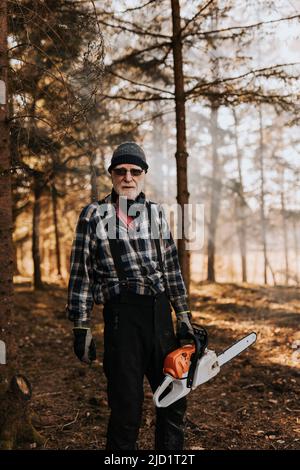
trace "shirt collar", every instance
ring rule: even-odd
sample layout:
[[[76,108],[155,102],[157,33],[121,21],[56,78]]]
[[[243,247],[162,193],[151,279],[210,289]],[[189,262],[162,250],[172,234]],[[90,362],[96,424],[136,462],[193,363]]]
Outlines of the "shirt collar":
[[[105,204],[105,209],[104,213],[101,217],[104,222],[107,222],[111,217],[115,217],[115,205],[117,201],[118,197],[118,195],[115,191],[114,189],[111,190],[113,191],[104,198]],[[140,193],[135,200],[129,200],[127,201],[127,205],[128,209],[134,203],[142,204],[145,205],[146,201],[145,195],[142,191]]]
[[[142,192],[140,192],[138,196],[137,196],[135,200],[128,199],[127,202],[128,207],[135,203],[144,204],[145,204],[145,199],[146,201],[145,194]],[[110,201],[108,202],[115,203],[116,203],[118,199],[119,196],[114,189],[113,187],[110,196]]]

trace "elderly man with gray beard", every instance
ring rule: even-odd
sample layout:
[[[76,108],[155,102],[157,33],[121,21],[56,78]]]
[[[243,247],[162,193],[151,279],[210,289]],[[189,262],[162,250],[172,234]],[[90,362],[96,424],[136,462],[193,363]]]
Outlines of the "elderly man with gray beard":
[[[114,151],[109,168],[113,185],[112,192],[101,201],[90,204],[83,209],[79,217],[72,249],[67,311],[69,319],[74,322],[74,352],[81,361],[91,363],[96,357],[96,350],[90,327],[90,318],[94,302],[104,304],[104,357],[103,366],[107,381],[108,401],[111,411],[107,432],[106,450],[136,450],[141,421],[144,396],[144,379],[146,375],[153,393],[163,379],[163,364],[165,356],[193,335],[186,291],[178,260],[177,250],[171,234],[163,236],[162,226],[169,227],[159,205],[147,200],[143,192],[145,177],[148,167],[143,149],[134,142],[124,142]],[[166,408],[156,408],[155,450],[182,450],[184,443],[184,417],[187,401],[183,398]],[[171,304],[175,312],[177,320],[177,329],[175,334],[172,321]]]

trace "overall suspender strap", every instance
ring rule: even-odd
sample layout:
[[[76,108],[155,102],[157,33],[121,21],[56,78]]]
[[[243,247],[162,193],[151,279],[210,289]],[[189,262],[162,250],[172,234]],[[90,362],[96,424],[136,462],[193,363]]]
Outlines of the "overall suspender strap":
[[[117,239],[115,238],[113,239],[107,236],[115,268],[116,269],[118,278],[121,283],[125,281],[126,281],[126,276],[121,258],[121,253],[120,246]],[[106,202],[104,198],[103,200],[99,201],[99,205],[103,204]]]
[[[125,281],[126,281],[126,276],[123,265],[121,257],[121,253],[120,246],[117,239],[114,239],[108,238],[109,243],[112,256],[114,262],[115,268],[117,272],[118,278],[121,283]]]
[[[121,285],[126,285],[126,275],[124,269],[123,262],[122,264],[120,245],[117,239],[113,239],[108,237],[108,240],[112,256],[117,274]],[[160,242],[159,238],[155,237],[154,240],[156,248],[158,259],[159,264],[161,272],[164,274],[164,270],[161,249]],[[151,223],[151,206],[152,202],[146,202],[149,223]],[[152,221],[155,225],[155,229],[157,229],[155,216]],[[160,233],[159,229],[158,227],[158,231],[154,229],[153,234]],[[99,201],[99,204],[103,204],[106,200],[101,200],[103,201]]]
[[[155,244],[158,258],[160,269],[163,275],[164,275],[164,269],[162,257],[160,242],[160,234],[159,225],[158,227],[158,231],[154,230],[154,234],[156,235],[156,233],[158,234],[158,238],[155,235],[154,239]],[[151,224],[151,202],[147,203],[145,204],[147,204],[148,218],[148,219]],[[156,220],[154,216],[153,218],[153,223],[155,224],[155,228],[157,228],[156,224]]]

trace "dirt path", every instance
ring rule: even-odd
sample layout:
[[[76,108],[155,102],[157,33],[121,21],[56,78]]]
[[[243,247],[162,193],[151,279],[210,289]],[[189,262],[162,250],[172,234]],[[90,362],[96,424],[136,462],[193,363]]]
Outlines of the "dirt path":
[[[193,285],[191,299],[195,321],[207,328],[210,340],[210,348],[220,352],[237,339],[254,330],[258,333],[258,340],[255,346],[225,367],[215,379],[189,394],[186,432],[188,449],[300,449],[299,355],[295,348],[300,345],[299,321],[300,315],[300,292],[295,288],[267,288],[249,285],[217,284]],[[16,285],[16,316],[15,329],[20,348],[22,371],[30,380],[33,387],[32,408],[39,418],[36,422],[36,427],[46,438],[44,449],[103,449],[105,444],[105,430],[109,412],[106,399],[106,382],[102,371],[103,329],[101,308],[94,309],[93,328],[97,343],[98,359],[91,367],[83,365],[74,357],[72,349],[72,325],[65,317],[64,310],[66,290],[57,286],[51,286],[45,291],[33,292],[27,285]],[[140,437],[140,449],[153,449],[154,417],[151,392],[148,385],[146,389],[143,421]],[[31,444],[28,448],[35,448],[35,444]]]

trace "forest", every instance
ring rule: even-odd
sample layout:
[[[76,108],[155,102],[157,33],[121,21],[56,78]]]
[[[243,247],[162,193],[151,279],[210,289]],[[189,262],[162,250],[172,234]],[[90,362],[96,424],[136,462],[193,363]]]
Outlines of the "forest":
[[[182,275],[187,289],[194,321],[208,329],[209,348],[220,352],[251,331],[257,332],[257,343],[222,369],[218,376],[189,394],[185,429],[187,450],[300,450],[299,408],[300,216],[299,114],[300,32],[300,0],[110,0],[0,0],[0,406],[0,449],[104,450],[109,410],[103,366],[103,330],[102,305],[94,306],[92,321],[98,357],[91,367],[80,363],[73,353],[72,324],[67,318],[65,309],[70,271],[70,255],[77,221],[82,208],[109,195],[112,185],[108,168],[113,151],[121,142],[134,141],[143,147],[149,166],[145,184],[145,196],[164,205],[177,246]],[[147,383],[138,448],[151,450],[155,417],[151,389]],[[178,209],[190,209],[188,225],[178,216]]]

